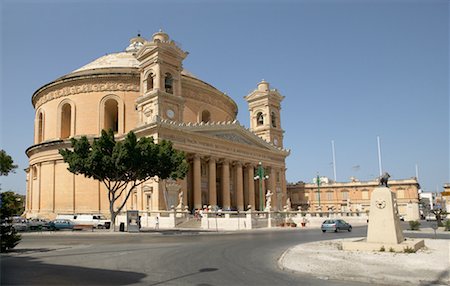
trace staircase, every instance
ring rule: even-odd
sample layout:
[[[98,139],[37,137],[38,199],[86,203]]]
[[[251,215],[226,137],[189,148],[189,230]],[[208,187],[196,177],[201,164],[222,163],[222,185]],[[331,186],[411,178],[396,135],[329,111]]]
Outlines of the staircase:
[[[190,218],[190,219],[177,225],[176,227],[178,228],[195,229],[200,229],[201,227],[201,220],[197,220],[194,218]]]

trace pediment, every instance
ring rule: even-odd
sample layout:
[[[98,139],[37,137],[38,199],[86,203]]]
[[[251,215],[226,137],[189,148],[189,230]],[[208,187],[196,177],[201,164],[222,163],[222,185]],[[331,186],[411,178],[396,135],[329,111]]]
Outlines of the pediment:
[[[255,147],[272,150],[278,150],[280,149],[259,137],[247,129],[244,128],[239,125],[232,125],[210,126],[206,129],[204,125],[203,128],[193,128],[189,131],[202,134],[209,136],[215,137],[234,143],[243,144]]]

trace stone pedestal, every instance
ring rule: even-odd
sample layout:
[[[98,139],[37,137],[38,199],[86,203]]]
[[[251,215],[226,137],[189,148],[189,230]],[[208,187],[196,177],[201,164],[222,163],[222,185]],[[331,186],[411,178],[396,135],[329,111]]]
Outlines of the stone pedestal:
[[[379,251],[382,249],[388,251],[392,250],[398,252],[404,251],[407,248],[413,248],[415,251],[424,246],[424,241],[422,240],[404,239],[400,225],[400,221],[398,215],[398,210],[395,195],[388,187],[378,187],[372,192],[371,199],[369,221],[367,239],[350,242],[343,242],[343,250],[349,250],[372,251]]]
[[[371,199],[369,221],[367,238],[367,242],[376,242],[394,244],[401,243],[404,239],[400,225],[400,222],[398,216],[398,211],[395,198],[395,194],[388,188],[384,187],[379,187],[372,192]]]

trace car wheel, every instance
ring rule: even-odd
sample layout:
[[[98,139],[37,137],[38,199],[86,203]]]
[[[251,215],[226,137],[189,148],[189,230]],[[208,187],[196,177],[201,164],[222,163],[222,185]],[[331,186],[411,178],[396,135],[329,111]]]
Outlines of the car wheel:
[[[348,230],[348,232],[351,232],[352,231],[352,227],[349,227]]]
[[[323,233],[327,232],[325,231],[327,230],[322,230]]]

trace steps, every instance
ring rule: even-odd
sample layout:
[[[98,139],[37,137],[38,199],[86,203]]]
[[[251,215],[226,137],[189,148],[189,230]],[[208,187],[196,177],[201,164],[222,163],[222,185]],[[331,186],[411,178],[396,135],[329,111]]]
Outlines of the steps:
[[[194,218],[192,218],[187,221],[181,223],[176,226],[176,227],[181,228],[198,229],[202,228],[201,227],[201,220],[197,220]]]

